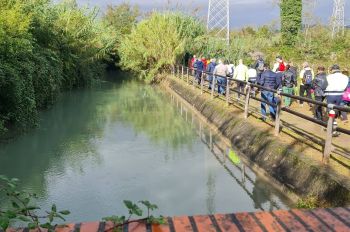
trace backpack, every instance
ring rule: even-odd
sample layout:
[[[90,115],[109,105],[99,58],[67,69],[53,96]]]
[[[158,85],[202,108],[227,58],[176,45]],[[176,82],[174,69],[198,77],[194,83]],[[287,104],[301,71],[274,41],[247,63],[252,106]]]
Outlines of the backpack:
[[[257,70],[261,72],[264,71],[264,65],[265,65],[263,60],[258,60],[257,63]]]
[[[311,85],[313,80],[313,76],[311,70],[305,70],[303,77],[303,84],[307,85]]]
[[[293,77],[294,73],[293,72],[288,70],[288,71],[285,72],[282,78],[283,84],[283,86],[285,86],[289,88],[292,88],[294,86],[294,82]]]
[[[342,97],[342,100],[348,102],[350,102],[350,87],[348,87],[345,91]]]
[[[193,68],[196,69],[197,69],[198,65],[198,60],[195,60],[193,64]]]

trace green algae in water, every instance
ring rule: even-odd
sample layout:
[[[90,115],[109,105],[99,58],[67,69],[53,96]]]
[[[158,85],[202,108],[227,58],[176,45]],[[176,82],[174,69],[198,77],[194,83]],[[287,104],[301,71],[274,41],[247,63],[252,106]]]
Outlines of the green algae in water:
[[[233,163],[237,165],[241,163],[241,161],[238,155],[232,150],[230,150],[229,153],[229,158]]]

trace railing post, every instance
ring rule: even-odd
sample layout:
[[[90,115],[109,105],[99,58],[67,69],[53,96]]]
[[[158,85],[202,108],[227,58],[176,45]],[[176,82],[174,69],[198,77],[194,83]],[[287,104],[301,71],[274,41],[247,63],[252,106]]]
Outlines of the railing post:
[[[187,85],[189,85],[189,68],[187,66]]]
[[[249,115],[249,109],[250,97],[251,87],[249,82],[247,85],[246,95],[245,104],[245,109],[244,113],[245,119],[247,119]]]
[[[335,114],[336,115],[334,110],[330,110],[329,113],[329,117],[327,127],[327,132],[325,144],[323,158],[323,162],[326,164],[328,164],[330,159],[330,155],[332,151],[332,146],[333,128],[334,130],[333,126],[335,118]]]
[[[230,80],[231,79],[227,78],[226,89],[226,102],[227,106],[229,106],[229,102],[230,90],[229,85],[230,87]]]
[[[194,72],[193,79],[193,84],[192,82],[193,86],[193,89],[195,89],[195,78],[196,76],[195,69],[193,69],[193,74]]]
[[[281,122],[280,118],[282,102],[280,96],[280,92],[279,90],[277,98],[278,102],[277,100],[277,105],[275,119],[275,136],[278,136],[280,132],[280,120]]]
[[[212,87],[211,96],[212,100],[214,97],[215,86],[216,76],[213,76],[212,85],[211,89]]]
[[[182,64],[181,68],[182,66],[182,79],[184,79],[184,68]]]
[[[201,78],[201,94],[203,94],[204,80],[204,75],[206,74],[202,73]]]

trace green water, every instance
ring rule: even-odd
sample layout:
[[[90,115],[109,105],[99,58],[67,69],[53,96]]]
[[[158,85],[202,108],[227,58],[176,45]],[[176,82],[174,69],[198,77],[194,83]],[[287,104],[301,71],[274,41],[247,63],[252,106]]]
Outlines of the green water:
[[[234,152],[225,144],[220,136],[215,134],[188,109],[168,94],[156,87],[147,86],[134,81],[106,82],[95,88],[64,93],[53,107],[42,114],[38,128],[7,143],[0,145],[0,174],[20,178],[22,187],[39,195],[38,205],[45,209],[55,202],[62,209],[69,209],[72,214],[67,217],[67,221],[82,221],[99,220],[103,217],[115,214],[127,214],[121,203],[125,200],[148,200],[158,205],[160,209],[158,213],[169,216],[265,210],[288,208],[289,202],[283,195],[242,163],[239,158],[233,157],[234,163],[230,161]]]

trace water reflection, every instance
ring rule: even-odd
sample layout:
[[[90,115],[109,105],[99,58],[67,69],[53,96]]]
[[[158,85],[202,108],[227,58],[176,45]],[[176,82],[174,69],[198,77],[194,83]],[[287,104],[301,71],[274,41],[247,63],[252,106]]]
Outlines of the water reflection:
[[[286,208],[286,204],[292,204],[291,200],[286,197],[280,190],[276,188],[264,178],[251,169],[250,170],[249,166],[238,157],[234,158],[239,160],[238,162],[233,160],[229,157],[231,153],[237,154],[227,144],[227,142],[224,142],[219,132],[215,132],[209,127],[203,128],[203,122],[198,119],[196,126],[196,131],[201,140],[208,148],[217,160],[232,178],[246,193],[254,203],[254,208],[264,211],[271,211]],[[207,208],[209,213],[215,213],[215,204],[213,203],[215,199],[215,183],[219,181],[214,174],[208,171],[207,182]],[[181,103],[176,105],[181,111],[185,110],[187,113],[187,108],[183,109],[183,103]],[[195,118],[192,111],[192,117]]]

